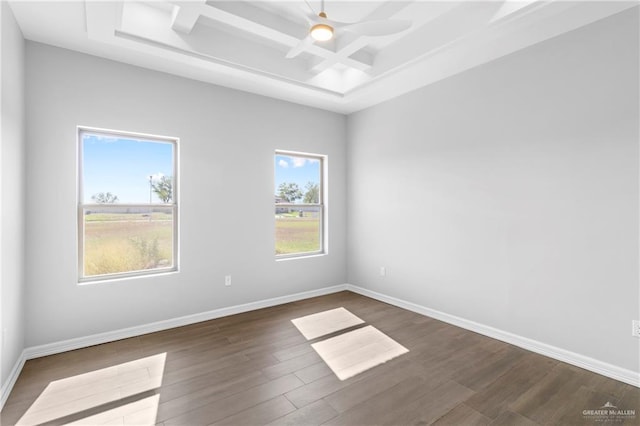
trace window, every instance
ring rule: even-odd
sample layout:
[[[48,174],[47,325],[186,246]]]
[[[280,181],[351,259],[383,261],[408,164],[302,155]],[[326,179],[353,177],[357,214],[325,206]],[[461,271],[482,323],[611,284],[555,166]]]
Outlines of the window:
[[[289,257],[305,255],[319,254],[325,251],[323,234],[325,218],[324,201],[324,170],[326,157],[317,155],[276,151],[275,158],[275,252],[277,257]]]
[[[79,128],[78,136],[79,150],[78,219],[79,233],[79,281],[88,281],[171,271],[177,270],[177,215],[177,139],[85,128]]]

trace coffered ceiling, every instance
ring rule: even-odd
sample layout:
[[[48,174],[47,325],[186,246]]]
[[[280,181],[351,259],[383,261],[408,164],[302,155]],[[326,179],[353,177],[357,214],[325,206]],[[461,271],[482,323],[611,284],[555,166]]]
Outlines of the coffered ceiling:
[[[113,1],[10,1],[25,38],[190,78],[343,113],[349,113],[375,104],[637,5],[636,1],[565,1],[511,0],[489,1],[413,1],[395,0],[357,1],[325,0],[325,11],[330,19],[345,22],[404,20],[411,25],[399,33],[379,36],[366,36],[337,28],[334,39],[326,42],[305,43],[296,57],[286,57],[309,34],[309,16],[317,15],[321,8],[320,0],[258,1]]]

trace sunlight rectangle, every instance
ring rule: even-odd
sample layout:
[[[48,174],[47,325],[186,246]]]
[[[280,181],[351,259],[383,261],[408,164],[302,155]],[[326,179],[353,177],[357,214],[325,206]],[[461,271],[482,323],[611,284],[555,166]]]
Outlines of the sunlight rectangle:
[[[409,350],[372,326],[367,326],[311,345],[341,381],[345,380],[408,352]]]
[[[304,336],[308,341],[316,338],[357,325],[364,323],[364,321],[344,308],[338,308],[309,315],[291,320],[292,322]]]
[[[160,395],[157,394],[152,396],[108,410],[65,424],[70,425],[84,426],[89,425],[147,425],[152,426],[156,424],[157,412]]]
[[[121,399],[134,396],[160,387],[162,383],[166,353],[162,353],[109,367],[92,371],[51,382],[29,408],[18,422],[19,425],[35,425],[77,416],[84,412]]]

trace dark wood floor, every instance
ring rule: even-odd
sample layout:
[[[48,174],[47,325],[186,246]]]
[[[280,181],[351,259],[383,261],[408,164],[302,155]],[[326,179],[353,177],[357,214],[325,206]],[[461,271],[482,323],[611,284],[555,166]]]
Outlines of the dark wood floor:
[[[523,425],[640,424],[640,389],[417,314],[348,292],[329,295],[28,361],[25,366],[0,416],[2,426],[37,418],[34,414],[49,412],[44,424],[91,423],[110,412],[114,424],[137,423],[134,411],[151,401],[145,412],[152,411],[155,422],[162,425],[253,424],[308,425],[322,424],[337,425],[409,424],[426,425]],[[409,353],[344,381],[336,377],[291,323],[291,319],[341,306],[344,307],[409,349]],[[608,402],[624,410],[636,410],[636,418],[598,419],[584,416],[582,411],[598,409]],[[140,380],[134,367],[139,360],[163,354],[160,372],[148,364],[143,365],[144,378]],[[106,370],[128,383],[117,383],[120,395],[104,389]],[[130,386],[138,380],[152,381],[155,373],[161,380],[152,388]],[[103,376],[99,385],[85,384],[96,371]],[[92,392],[112,396],[92,400]],[[83,403],[74,405],[74,398],[82,399]]]

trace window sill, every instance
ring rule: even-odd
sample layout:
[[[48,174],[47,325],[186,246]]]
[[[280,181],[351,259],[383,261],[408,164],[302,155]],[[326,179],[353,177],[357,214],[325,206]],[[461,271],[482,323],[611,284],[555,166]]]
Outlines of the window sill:
[[[315,258],[327,256],[327,253],[323,252],[319,253],[305,254],[296,254],[279,256],[275,258],[275,261],[278,262],[294,260],[303,259]]]
[[[119,275],[115,276],[100,276],[84,278],[80,278],[77,284],[82,286],[87,285],[99,284],[104,283],[111,283],[121,281],[136,279],[140,279],[156,277],[170,275],[178,273],[180,271],[176,268],[172,268],[170,269],[165,269],[154,272],[136,273]]]

